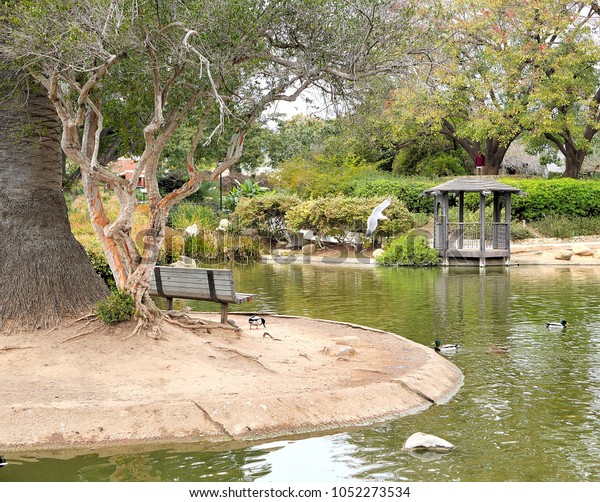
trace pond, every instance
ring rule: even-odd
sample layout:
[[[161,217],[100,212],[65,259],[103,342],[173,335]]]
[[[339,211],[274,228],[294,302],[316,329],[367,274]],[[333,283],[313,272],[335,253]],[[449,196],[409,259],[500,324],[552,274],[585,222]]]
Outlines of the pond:
[[[236,290],[260,294],[258,301],[231,310],[268,312],[346,321],[388,330],[430,347],[435,338],[462,345],[457,353],[447,356],[464,372],[465,384],[449,403],[433,407],[425,412],[386,423],[340,431],[254,443],[177,445],[142,451],[83,452],[74,458],[62,458],[60,452],[8,456],[9,466],[0,471],[0,481],[128,481],[163,480],[229,482],[254,480],[287,482],[396,481],[600,481],[600,300],[598,293],[600,267],[524,267],[476,269],[395,269],[273,264],[235,267]],[[416,431],[436,434],[458,446],[450,454],[417,457],[401,450],[405,439]],[[563,331],[548,331],[545,322],[566,319],[570,325]],[[190,302],[197,310],[217,310],[217,305]],[[490,352],[491,344],[509,347],[509,353]]]

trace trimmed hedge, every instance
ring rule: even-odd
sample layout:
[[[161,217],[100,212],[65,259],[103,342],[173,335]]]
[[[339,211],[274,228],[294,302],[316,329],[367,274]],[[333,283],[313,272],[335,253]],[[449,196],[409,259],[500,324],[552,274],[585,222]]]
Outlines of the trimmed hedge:
[[[286,219],[288,228],[293,231],[302,229],[311,230],[316,234],[322,236],[328,235],[343,241],[347,232],[365,232],[367,220],[375,206],[382,202],[383,198],[359,198],[336,196],[309,200],[297,205],[287,212]],[[397,235],[407,231],[413,227],[413,219],[404,205],[394,198],[384,214],[388,219],[379,221],[377,229],[378,235],[385,236]]]
[[[422,197],[423,191],[444,182],[442,180],[430,181],[422,181],[411,179],[400,178],[396,179],[382,178],[380,179],[356,180],[348,185],[345,194],[352,197],[372,198],[377,197],[393,197],[399,200],[412,213],[427,213],[431,214],[433,211],[433,198],[429,196]]]
[[[500,181],[516,187],[526,192],[527,196],[512,196],[512,215],[514,219],[520,219],[530,221],[540,220],[547,216],[590,217],[600,216],[600,182],[594,181],[585,181],[566,178],[557,179],[504,179]]]
[[[275,238],[283,237],[286,229],[285,220],[285,216],[288,211],[301,203],[301,199],[295,195],[290,195],[278,192],[271,192],[264,195],[253,197],[245,197],[240,200],[232,216],[238,220],[240,227],[251,228],[256,228],[260,235]]]

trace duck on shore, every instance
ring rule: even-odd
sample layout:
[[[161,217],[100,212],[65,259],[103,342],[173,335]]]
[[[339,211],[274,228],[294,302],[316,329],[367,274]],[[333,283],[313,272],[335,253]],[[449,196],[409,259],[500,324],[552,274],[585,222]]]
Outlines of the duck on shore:
[[[7,464],[7,463],[6,459],[2,456],[0,454],[0,468],[6,466]]]
[[[264,318],[254,315],[249,318],[250,330],[255,325],[258,329],[260,326],[265,327],[266,327],[266,322]]]

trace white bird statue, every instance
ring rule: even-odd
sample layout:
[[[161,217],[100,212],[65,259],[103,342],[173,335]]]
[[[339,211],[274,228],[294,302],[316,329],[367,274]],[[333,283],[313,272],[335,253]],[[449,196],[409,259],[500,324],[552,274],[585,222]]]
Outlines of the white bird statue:
[[[371,237],[374,233],[376,229],[379,220],[388,218],[381,213],[391,204],[391,199],[386,199],[380,204],[374,208],[372,212],[367,221],[367,227],[366,236]]]
[[[197,224],[193,224],[193,225],[186,227],[184,231],[184,239],[186,239],[190,237],[197,237],[199,234],[199,229]]]

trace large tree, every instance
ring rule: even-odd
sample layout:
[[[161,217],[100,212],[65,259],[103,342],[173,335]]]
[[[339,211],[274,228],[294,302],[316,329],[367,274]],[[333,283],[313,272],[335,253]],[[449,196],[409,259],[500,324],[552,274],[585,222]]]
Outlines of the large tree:
[[[358,80],[384,72],[400,71],[423,51],[406,50],[409,19],[413,12],[410,1],[372,0],[335,1],[331,0],[230,0],[156,1],[106,0],[6,1],[0,48],[13,63],[44,86],[63,124],[62,149],[80,168],[93,226],[119,287],[134,294],[141,325],[161,318],[146,290],[164,237],[168,211],[178,202],[195,191],[203,180],[213,180],[240,158],[247,131],[267,106],[278,100],[292,100],[311,85],[336,95]],[[180,126],[194,124],[187,155],[188,182],[163,198],[159,192],[156,177],[162,151]],[[130,183],[111,172],[100,160],[101,136],[109,124],[112,131],[120,129],[140,158]],[[203,145],[219,136],[227,120],[235,125],[224,156],[213,171],[198,171],[195,160]],[[135,181],[144,171],[149,199],[149,222],[137,244],[131,230],[135,204]],[[102,185],[115,192],[121,207],[118,217],[110,222],[99,191]]]
[[[455,0],[447,3],[443,16],[445,27],[439,31],[449,40],[438,53],[437,61],[419,82],[397,93],[397,109],[422,126],[438,131],[460,144],[474,161],[479,150],[486,154],[485,174],[497,174],[509,145],[522,133],[532,131],[557,143],[567,158],[568,165],[578,160],[571,153],[573,143],[581,156],[581,148],[586,148],[596,129],[598,106],[596,94],[598,45],[591,31],[594,12],[586,2],[567,2],[563,0]]]
[[[66,205],[62,190],[62,157],[60,149],[61,126],[55,111],[44,89],[21,74],[0,70],[0,224],[0,331],[10,331],[14,329],[39,328],[55,325],[66,317],[77,315],[92,306],[107,293],[107,288],[91,266],[83,248],[72,235],[69,224]]]

